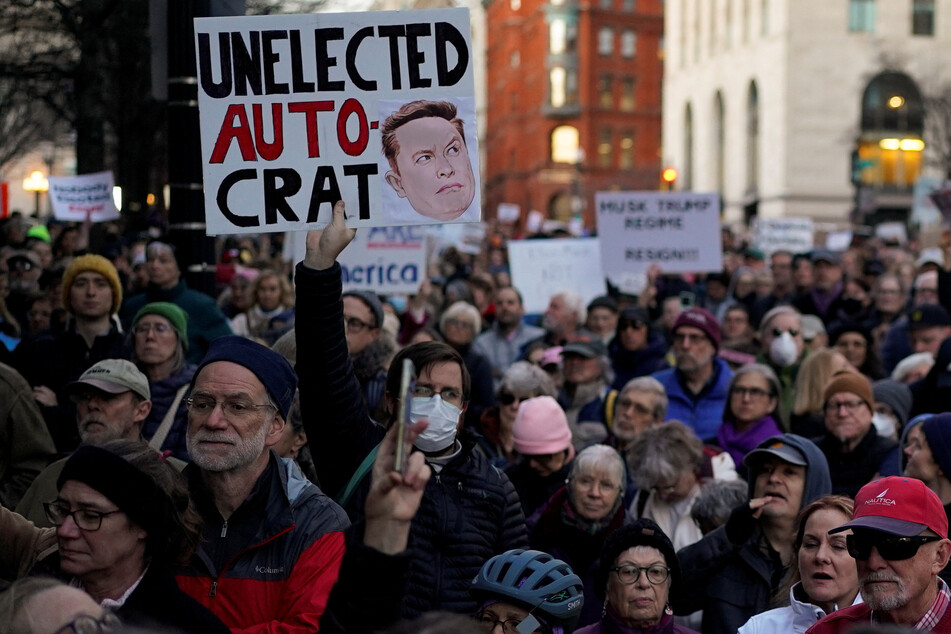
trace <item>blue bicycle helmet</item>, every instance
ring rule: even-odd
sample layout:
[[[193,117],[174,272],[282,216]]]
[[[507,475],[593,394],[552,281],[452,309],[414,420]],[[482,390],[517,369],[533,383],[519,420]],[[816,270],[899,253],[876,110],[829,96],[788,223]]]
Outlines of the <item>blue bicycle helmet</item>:
[[[480,599],[494,598],[520,605],[545,621],[550,626],[560,626],[566,632],[572,632],[583,607],[583,585],[581,580],[566,563],[542,551],[514,549],[491,558],[482,567],[472,582],[469,592]]]

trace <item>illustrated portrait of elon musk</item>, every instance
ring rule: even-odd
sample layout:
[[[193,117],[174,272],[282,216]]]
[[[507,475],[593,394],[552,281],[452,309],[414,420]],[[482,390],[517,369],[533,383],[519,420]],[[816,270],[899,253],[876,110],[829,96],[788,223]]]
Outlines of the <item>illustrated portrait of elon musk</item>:
[[[478,189],[477,178],[473,168],[465,132],[465,124],[456,104],[445,100],[417,100],[405,103],[386,117],[381,126],[382,152],[388,166],[383,177],[399,199],[405,199],[416,213],[437,222],[479,220],[479,211],[473,203]],[[413,219],[395,210],[396,219],[407,220]]]

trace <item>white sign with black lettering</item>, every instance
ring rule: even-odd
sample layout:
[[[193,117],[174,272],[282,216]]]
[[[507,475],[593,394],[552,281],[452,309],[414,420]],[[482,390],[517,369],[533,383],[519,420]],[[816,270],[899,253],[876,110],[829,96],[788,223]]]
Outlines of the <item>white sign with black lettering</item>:
[[[627,273],[644,271],[652,264],[657,264],[665,272],[705,272],[722,270],[722,254],[719,195],[714,193],[629,191],[631,192],[597,192],[595,199],[604,275],[612,277]]]
[[[789,217],[791,218],[754,218],[752,225],[752,230],[754,237],[754,245],[767,255],[779,250],[789,251],[794,254],[807,252],[813,249],[814,229],[813,219],[807,218]]]

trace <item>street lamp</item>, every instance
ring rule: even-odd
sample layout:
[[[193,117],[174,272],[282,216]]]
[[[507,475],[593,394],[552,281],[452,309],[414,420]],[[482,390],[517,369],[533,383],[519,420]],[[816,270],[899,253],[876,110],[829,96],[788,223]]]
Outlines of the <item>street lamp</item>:
[[[33,171],[23,182],[23,186],[24,190],[34,192],[35,198],[35,202],[34,217],[40,218],[40,203],[41,193],[49,191],[49,181],[41,171]]]

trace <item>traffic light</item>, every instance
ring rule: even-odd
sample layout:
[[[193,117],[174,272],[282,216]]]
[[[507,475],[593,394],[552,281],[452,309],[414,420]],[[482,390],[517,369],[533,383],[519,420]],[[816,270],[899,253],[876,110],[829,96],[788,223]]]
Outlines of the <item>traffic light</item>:
[[[661,178],[664,184],[664,188],[668,191],[672,190],[676,181],[678,174],[676,168],[668,167],[663,170],[661,174]]]

